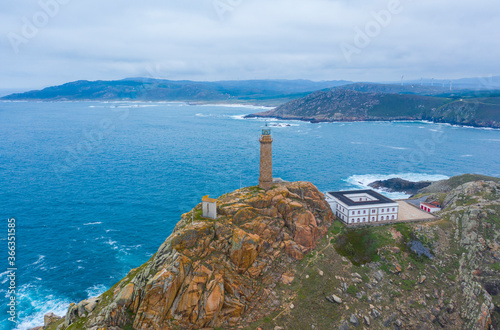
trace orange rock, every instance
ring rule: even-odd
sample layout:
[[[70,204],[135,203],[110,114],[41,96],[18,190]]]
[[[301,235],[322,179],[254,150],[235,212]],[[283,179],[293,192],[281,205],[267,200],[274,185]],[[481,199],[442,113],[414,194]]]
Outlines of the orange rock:
[[[302,250],[294,241],[290,240],[284,242],[285,244],[285,253],[291,257],[297,260],[301,260],[303,259],[303,255]]]
[[[294,279],[294,275],[290,273],[287,272],[287,273],[282,274],[281,278],[281,282],[286,285],[287,285],[291,284]]]
[[[238,273],[242,273],[246,271],[253,263],[258,253],[258,249],[260,241],[260,237],[246,232],[238,228],[234,229],[231,245],[230,259],[236,267]]]

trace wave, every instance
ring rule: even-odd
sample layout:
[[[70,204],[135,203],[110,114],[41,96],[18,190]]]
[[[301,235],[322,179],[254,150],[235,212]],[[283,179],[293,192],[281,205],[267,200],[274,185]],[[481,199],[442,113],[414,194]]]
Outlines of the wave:
[[[94,285],[86,289],[85,291],[88,295],[87,299],[88,298],[96,297],[107,291],[108,288],[105,285],[101,284],[96,284],[98,285]]]
[[[228,116],[233,119],[242,120],[247,119],[244,117],[248,114],[245,114],[241,115],[236,115]]]
[[[21,286],[17,292],[17,294],[19,317],[15,330],[24,330],[33,328],[44,324],[44,315],[51,312],[59,316],[64,316],[71,301],[68,299],[61,297],[55,297],[53,293],[31,284],[26,284]]]
[[[435,181],[444,180],[449,178],[449,176],[437,174],[415,173],[399,173],[395,174],[373,174],[357,175],[353,175],[344,180],[352,186],[359,188],[368,189],[373,189],[369,185],[370,183],[381,180],[387,180],[393,178],[399,178],[410,181],[414,182],[425,181]],[[381,189],[374,189],[375,190],[390,198],[397,199],[404,199],[410,197],[411,195],[400,192],[389,192],[385,190]]]
[[[212,106],[223,107],[238,108],[242,108],[257,109],[270,110],[275,109],[275,107],[263,106],[250,105],[242,104],[220,104],[214,103],[216,104],[194,104],[192,105],[201,106]]]
[[[500,139],[478,139],[481,141],[489,141],[496,142],[500,142]]]
[[[466,155],[462,155],[459,157],[473,157],[473,155],[469,154],[464,154]]]
[[[84,226],[95,225],[99,225],[103,223],[101,222],[90,222],[92,223],[87,223],[83,224]]]
[[[409,148],[403,147],[390,146],[384,145],[378,145],[380,146],[392,149],[401,150],[406,150]]]

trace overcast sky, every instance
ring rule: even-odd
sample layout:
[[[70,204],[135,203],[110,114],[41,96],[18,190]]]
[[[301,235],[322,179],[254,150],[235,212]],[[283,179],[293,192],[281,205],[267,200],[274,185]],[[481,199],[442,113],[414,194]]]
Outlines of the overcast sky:
[[[425,0],[214,0],[70,0],[12,1],[2,0],[0,7],[0,88],[37,88],[77,80],[117,79],[140,76],[157,78],[202,80],[298,78],[316,80],[397,81],[404,75],[405,79],[436,78],[455,78],[500,75],[500,2],[496,0],[463,0],[447,1]]]

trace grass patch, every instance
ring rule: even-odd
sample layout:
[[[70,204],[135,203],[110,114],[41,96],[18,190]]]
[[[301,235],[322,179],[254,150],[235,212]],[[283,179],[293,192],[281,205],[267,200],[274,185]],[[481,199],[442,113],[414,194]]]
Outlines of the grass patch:
[[[401,288],[406,291],[411,291],[413,290],[415,285],[415,281],[414,280],[410,280],[406,279],[401,281]]]
[[[475,198],[470,197],[472,196],[460,194],[462,195],[459,195],[457,200],[456,201],[456,205],[459,206],[466,206],[478,203],[478,200]]]
[[[64,323],[65,319],[64,317],[60,320],[55,322],[48,326],[45,330],[56,330],[58,326]]]
[[[349,285],[349,286],[346,291],[350,294],[350,295],[355,296],[358,291],[357,287],[353,285]]]
[[[329,232],[334,235],[339,234],[344,231],[345,227],[339,220],[335,220],[331,226],[330,227]]]
[[[387,274],[391,274],[388,264],[384,263],[380,265],[380,269],[387,273]]]
[[[490,263],[490,268],[497,271],[500,271],[500,263],[496,262],[495,262],[491,264]]]
[[[371,230],[366,228],[360,229],[353,229],[349,228],[343,233],[339,235],[335,244],[335,248],[339,254],[350,259],[353,264],[358,266],[373,261],[379,260],[377,252],[381,245],[379,237]]]
[[[398,291],[391,291],[390,295],[393,297],[402,297],[402,293]]]

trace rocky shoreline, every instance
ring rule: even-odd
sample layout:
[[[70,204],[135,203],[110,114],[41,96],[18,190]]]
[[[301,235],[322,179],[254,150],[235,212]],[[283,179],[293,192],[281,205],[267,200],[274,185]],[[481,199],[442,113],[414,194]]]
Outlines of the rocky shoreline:
[[[320,117],[296,116],[291,115],[289,116],[282,116],[271,114],[266,114],[266,112],[262,112],[260,113],[250,114],[245,116],[246,119],[257,118],[265,118],[283,120],[295,120],[307,122],[315,124],[318,123],[352,122],[394,122],[407,121],[424,122],[438,124],[444,124],[461,127],[483,128],[500,129],[500,125],[486,125],[474,123],[463,123],[455,121],[449,121],[435,120],[431,118],[403,117],[379,118],[359,118],[355,117],[331,119]]]

